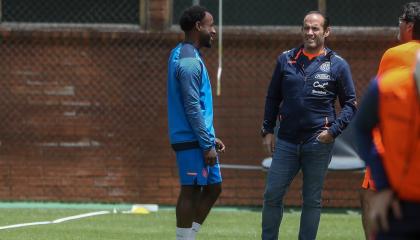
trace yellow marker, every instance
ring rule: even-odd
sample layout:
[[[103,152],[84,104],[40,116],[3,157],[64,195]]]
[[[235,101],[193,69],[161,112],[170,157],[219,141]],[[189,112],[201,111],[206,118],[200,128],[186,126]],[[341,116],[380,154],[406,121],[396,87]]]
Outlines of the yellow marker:
[[[133,207],[131,211],[131,213],[136,214],[149,214],[150,212],[149,210],[143,207]]]

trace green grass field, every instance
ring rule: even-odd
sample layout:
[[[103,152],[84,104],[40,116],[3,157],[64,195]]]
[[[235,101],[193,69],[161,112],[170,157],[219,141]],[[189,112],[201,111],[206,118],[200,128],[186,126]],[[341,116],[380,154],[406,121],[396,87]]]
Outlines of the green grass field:
[[[153,240],[174,239],[175,223],[175,213],[173,208],[166,208],[146,215],[130,214],[110,214],[69,221],[61,223],[0,230],[0,240],[6,240],[133,240]],[[260,209],[252,210],[243,209],[237,210],[222,208],[216,208],[210,215],[197,237],[198,240],[233,240],[260,239],[260,228],[261,218]],[[317,239],[326,240],[341,239],[363,239],[360,216],[358,212],[342,210],[330,210],[326,209],[323,213]],[[79,214],[97,211],[84,209],[34,209],[0,208],[0,227],[7,225],[43,221],[48,221]],[[288,209],[285,213],[281,229],[281,239],[297,239],[300,212]]]

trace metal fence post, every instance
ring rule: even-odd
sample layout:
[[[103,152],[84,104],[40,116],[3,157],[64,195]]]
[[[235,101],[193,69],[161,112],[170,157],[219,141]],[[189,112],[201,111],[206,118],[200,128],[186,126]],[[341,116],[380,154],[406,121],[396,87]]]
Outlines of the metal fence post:
[[[2,1],[0,1],[0,23],[2,23]]]
[[[327,6],[327,0],[318,0],[318,9],[321,13],[325,15],[326,14]]]
[[[149,23],[148,25],[149,19],[148,14],[149,16],[148,5],[148,0],[139,0],[139,23],[141,28],[145,30],[147,30],[149,27]]]

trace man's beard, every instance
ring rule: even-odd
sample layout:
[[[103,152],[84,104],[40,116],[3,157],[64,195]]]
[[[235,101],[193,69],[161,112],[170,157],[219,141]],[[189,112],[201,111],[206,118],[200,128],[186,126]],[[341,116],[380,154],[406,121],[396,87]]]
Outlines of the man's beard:
[[[212,44],[211,43],[211,37],[209,33],[209,32],[205,31],[207,32],[200,32],[200,45],[208,48],[211,48]]]

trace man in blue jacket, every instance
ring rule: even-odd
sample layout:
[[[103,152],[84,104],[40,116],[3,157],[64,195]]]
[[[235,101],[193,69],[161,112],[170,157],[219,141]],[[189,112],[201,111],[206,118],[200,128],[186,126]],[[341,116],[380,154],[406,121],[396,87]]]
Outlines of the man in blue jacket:
[[[302,189],[303,205],[300,223],[299,240],[316,239],[321,211],[321,194],[324,180],[330,160],[334,140],[346,127],[356,111],[356,104],[355,91],[349,66],[345,60],[329,49],[325,47],[325,39],[330,35],[329,19],[319,12],[308,12],[303,21],[302,31],[303,45],[282,53],[278,58],[266,98],[264,119],[261,133],[263,137],[263,143],[269,152],[273,154],[272,164],[269,171],[264,196],[264,203],[262,215],[262,240],[277,240],[283,213],[283,199],[288,187],[298,172],[302,169],[303,179],[303,185]],[[337,117],[334,104],[337,96],[341,106],[341,111]],[[280,124],[276,141],[274,141],[274,128],[278,117]]]
[[[217,152],[223,152],[225,147],[221,140],[215,137],[215,131],[213,125],[213,111],[212,94],[209,75],[199,50],[202,47],[210,47],[216,34],[212,15],[204,8],[199,6],[193,6],[184,11],[180,20],[180,25],[185,34],[185,39],[172,50],[168,63],[167,95],[168,103],[168,119],[170,140],[172,147],[175,151],[181,187],[176,209],[177,226],[176,235],[176,240],[194,240],[195,236],[221,192],[221,175]]]

